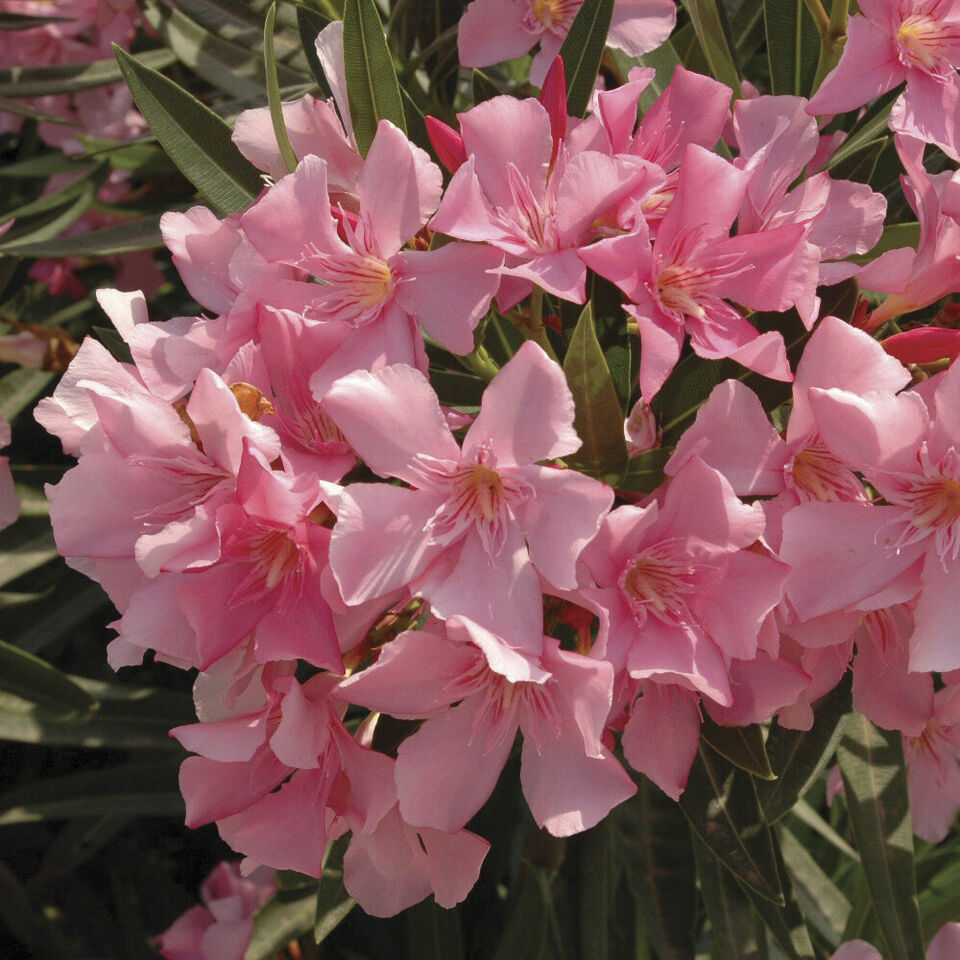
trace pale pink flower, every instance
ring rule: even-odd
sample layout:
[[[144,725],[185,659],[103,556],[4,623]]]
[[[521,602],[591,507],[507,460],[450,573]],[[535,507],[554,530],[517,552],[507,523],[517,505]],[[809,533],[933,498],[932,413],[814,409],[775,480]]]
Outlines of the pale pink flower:
[[[261,867],[245,877],[240,874],[239,862],[221,862],[203,882],[200,892],[203,903],[190,909],[175,921],[173,925],[156,939],[156,948],[165,960],[242,960],[253,933],[254,926],[253,915],[273,894],[276,888],[273,871]]]
[[[954,0],[870,0],[860,5],[862,15],[854,16],[849,20],[846,43],[840,61],[808,104],[808,112],[818,114],[836,114],[854,109],[907,81],[906,89],[895,105],[890,117],[893,129],[938,145],[955,159],[960,159],[960,80],[955,69],[960,65],[960,5]]]
[[[594,537],[614,495],[608,486],[572,470],[559,470],[537,463],[574,453],[581,444],[573,428],[573,401],[561,369],[528,340],[485,389],[480,413],[465,434],[462,450],[448,429],[433,389],[418,371],[398,364],[373,373],[358,372],[338,381],[325,397],[325,407],[357,453],[376,474],[405,480],[413,489],[384,484],[352,484],[343,491],[331,546],[331,567],[347,604],[357,604],[408,585],[428,599],[440,617],[461,613],[518,646],[542,635],[540,576],[564,590],[576,587],[576,559],[583,546]]]
[[[581,5],[583,0],[472,0],[460,22],[458,36],[459,60],[464,67],[482,67],[523,56],[538,42],[540,46],[531,66],[530,83],[540,86]],[[616,0],[607,45],[623,50],[630,56],[641,56],[662,44],[672,31],[676,20],[676,6],[673,0]]]
[[[383,650],[377,663],[340,684],[339,690],[350,700],[403,719],[427,718],[417,731],[400,745],[395,772],[401,813],[408,823],[452,832],[464,826],[490,796],[510,752],[518,729],[522,732],[521,783],[535,821],[554,835],[566,836],[588,829],[636,791],[633,783],[601,740],[612,700],[613,668],[609,663],[560,650],[558,640],[544,636],[541,657],[519,650],[465,617],[448,618],[445,631],[428,629],[403,633]]]

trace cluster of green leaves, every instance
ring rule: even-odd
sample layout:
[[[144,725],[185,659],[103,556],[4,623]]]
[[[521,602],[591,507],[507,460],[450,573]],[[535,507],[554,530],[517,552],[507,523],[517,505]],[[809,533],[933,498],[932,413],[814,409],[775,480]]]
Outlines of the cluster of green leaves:
[[[852,709],[844,686],[817,703],[811,731],[705,726],[697,759],[680,805],[638,775],[638,795],[591,831],[563,842],[536,830],[522,804],[515,757],[493,797],[471,826],[494,843],[475,893],[454,912],[425,903],[388,922],[364,918],[342,886],[342,842],[329,851],[322,881],[281,873],[278,894],[259,913],[247,960],[267,960],[298,939],[302,955],[344,958],[424,958],[710,960],[817,960],[856,935],[876,943],[891,960],[922,960],[924,943],[947,920],[960,919],[958,839],[913,847],[900,737],[878,730]],[[383,10],[372,0],[322,0],[274,5],[260,0],[142,0],[143,16],[161,42],[90,65],[0,71],[0,106],[26,118],[21,133],[4,141],[2,222],[15,216],[14,228],[0,240],[0,320],[40,325],[77,340],[103,323],[91,295],[70,303],[30,281],[27,271],[38,257],[80,257],[79,275],[90,290],[110,278],[103,257],[159,247],[158,214],[200,200],[222,215],[244,209],[262,188],[261,176],[230,141],[230,119],[243,108],[268,103],[285,163],[294,163],[279,104],[305,91],[328,94],[312,40],[331,18],[343,18],[348,92],[357,146],[366,153],[380,119],[389,119],[430,152],[423,115],[454,121],[455,112],[499,93],[529,95],[524,59],[467,75],[457,67],[455,26],[465,4],[396,0]],[[153,664],[130,682],[112,677],[103,665],[104,624],[111,616],[102,593],[58,561],[40,485],[56,480],[68,463],[29,419],[31,408],[55,383],[54,371],[0,368],[0,414],[16,424],[12,455],[25,515],[0,537],[0,732],[4,777],[0,793],[0,952],[5,957],[150,957],[150,939],[188,905],[202,875],[227,852],[209,829],[186,837],[175,776],[182,751],[166,736],[169,727],[192,720],[187,677]],[[665,447],[630,459],[620,425],[636,398],[637,341],[627,330],[617,290],[594,277],[585,309],[539,297],[509,316],[492,311],[478,329],[474,354],[460,359],[428,343],[432,381],[445,404],[475,410],[486,382],[528,336],[558,356],[576,401],[576,429],[585,442],[571,464],[629,494],[655,489],[669,451],[714,386],[729,376],[744,378],[772,413],[790,397],[787,389],[736,366],[686,355],[656,400]],[[598,72],[615,84],[637,63],[657,70],[640,109],[664,89],[678,63],[714,75],[740,94],[742,77],[773,93],[809,95],[831,58],[805,0],[686,0],[672,41],[638,61],[604,47],[614,0],[585,0],[563,47],[570,113],[583,116]],[[85,154],[70,158],[44,148],[35,131],[45,118],[21,99],[121,81],[127,82],[152,132],[128,145],[84,141]],[[834,174],[866,182],[889,196],[893,215],[877,253],[915,239],[918,231],[898,189],[898,166],[886,125],[889,97],[863,115],[835,121],[849,136],[828,164]],[[125,220],[83,235],[64,235],[83,213],[103,207],[96,193],[114,169],[130,172],[141,199],[106,211]],[[151,308],[156,319],[197,312],[162,254],[156,254],[167,281]],[[795,315],[754,315],[758,329],[781,329],[795,362],[808,335]],[[822,290],[823,312],[850,318],[858,293],[853,282]],[[847,788],[828,810],[824,769],[836,758]],[[49,177],[71,173],[68,185],[48,191]],[[102,328],[98,335],[119,354],[117,337]],[[9,14],[0,29],[25,28]]]

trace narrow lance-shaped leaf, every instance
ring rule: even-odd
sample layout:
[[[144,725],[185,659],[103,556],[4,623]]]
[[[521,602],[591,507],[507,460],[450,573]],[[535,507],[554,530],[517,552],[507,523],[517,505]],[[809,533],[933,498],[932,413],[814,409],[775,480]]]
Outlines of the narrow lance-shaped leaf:
[[[380,120],[386,119],[406,133],[403,103],[393,62],[374,0],[347,0],[344,6],[343,32],[344,68],[354,136],[361,154],[366,156]]]
[[[263,47],[264,51],[265,81],[272,126],[281,157],[288,172],[293,172],[297,166],[297,158],[290,141],[283,115],[277,72],[277,66],[274,45],[274,36],[276,17],[276,3],[272,3],[269,9],[265,21]]]
[[[81,721],[98,708],[98,700],[49,663],[6,642],[0,640],[0,689],[31,702],[50,717]]]
[[[273,957],[291,941],[312,931],[317,907],[317,893],[306,886],[294,891],[280,891],[255,912],[253,934],[244,954],[244,960],[266,960]]]
[[[741,95],[740,77],[728,38],[728,33],[721,8],[717,0],[686,0],[686,5],[698,39],[715,78],[730,87],[735,99]]]
[[[879,923],[887,945],[890,960],[925,960],[913,859],[913,837],[901,733],[882,730],[857,711],[848,718],[838,754],[852,826]]]
[[[647,778],[640,775],[637,796],[613,810],[610,816],[616,836],[616,848],[621,856],[628,886],[644,921],[647,936],[661,960],[693,960],[695,953],[695,926],[697,906],[695,865],[689,824],[677,805]]]
[[[30,239],[18,240],[0,244],[0,252],[23,257],[104,256],[160,247],[163,242],[159,227],[160,216],[152,216],[77,235],[53,238],[48,240]]]
[[[763,0],[763,8],[772,93],[778,95],[810,96],[812,90],[820,49],[820,36],[804,0]]]
[[[316,908],[313,932],[315,942],[320,943],[331,933],[356,905],[356,901],[346,892],[343,881],[343,857],[350,839],[348,834],[328,845],[324,855],[322,874],[317,886]]]
[[[774,780],[776,776],[772,767],[764,745],[763,733],[758,723],[746,727],[718,725],[705,715],[701,731],[702,738],[716,751],[736,766],[765,780]]]
[[[615,387],[597,338],[593,320],[592,305],[588,302],[581,313],[562,365],[575,402],[575,430],[583,442],[581,447],[569,460],[579,469],[597,478],[610,477],[614,479],[623,471],[627,460],[626,443],[623,430],[624,414],[617,398]]]
[[[750,903],[743,890],[734,877],[709,850],[699,837],[694,835],[693,842],[700,888],[713,936],[712,960],[759,960],[765,953],[761,953]]]
[[[329,97],[331,92],[316,50],[315,42],[317,35],[332,21],[317,12],[307,7],[298,5],[296,9],[297,23],[304,54],[311,71],[324,96]]]
[[[559,52],[564,64],[567,95],[567,111],[569,115],[580,117],[585,115],[600,66],[613,13],[614,0],[584,0],[572,23]]]
[[[156,71],[145,67],[115,44],[114,51],[124,77],[140,110],[146,118],[158,140],[181,171],[222,214],[242,211],[252,202],[262,187],[260,172],[242,155],[232,141],[230,126],[186,91]]]
[[[696,833],[718,859],[739,879],[763,897],[779,905],[785,902],[778,875],[771,836],[759,804],[752,776],[734,766],[701,742],[685,790],[680,799],[680,805]]]
[[[814,704],[814,721],[810,729],[805,731],[787,729],[773,723],[766,744],[766,749],[772,766],[779,776],[776,781],[758,784],[757,789],[767,822],[773,824],[789,812],[820,775],[834,754],[842,734],[842,721],[850,706],[850,683],[848,678]]]

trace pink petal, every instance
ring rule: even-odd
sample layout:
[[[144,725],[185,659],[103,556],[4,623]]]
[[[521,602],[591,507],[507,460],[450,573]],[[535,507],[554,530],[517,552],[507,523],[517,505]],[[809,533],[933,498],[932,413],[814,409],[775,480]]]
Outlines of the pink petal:
[[[372,373],[360,370],[336,381],[324,398],[324,407],[355,450],[373,471],[383,476],[396,476],[417,487],[423,484],[423,475],[415,466],[414,459],[418,454],[456,463],[460,460],[460,451],[445,422],[436,395],[425,377],[418,371],[406,365],[393,365]]]
[[[644,774],[674,800],[678,800],[685,788],[691,767],[696,756],[701,724],[700,711],[696,694],[671,684],[647,683],[642,685],[643,694],[634,703],[622,736],[624,755],[633,768]]]
[[[533,341],[526,341],[489,384],[483,394],[481,411],[466,435],[463,448],[463,460],[471,460],[481,444],[489,444],[500,465],[523,465],[567,455],[577,450],[582,443],[573,429],[574,405],[563,371]]]
[[[607,40],[609,46],[622,50],[630,57],[641,56],[655,49],[667,40],[676,23],[677,12],[674,0],[619,0],[615,5]]]
[[[956,590],[957,562],[944,566],[933,549],[928,549],[923,568],[922,579],[922,589],[914,612],[915,630],[910,639],[910,671],[948,671],[960,668],[960,652],[957,648],[956,637],[956,627],[960,613],[960,590]]]
[[[527,31],[524,24],[524,6],[514,0],[472,0],[460,21],[458,31],[458,48],[460,63],[465,67],[483,67],[514,59],[527,53],[536,41],[536,36]]]

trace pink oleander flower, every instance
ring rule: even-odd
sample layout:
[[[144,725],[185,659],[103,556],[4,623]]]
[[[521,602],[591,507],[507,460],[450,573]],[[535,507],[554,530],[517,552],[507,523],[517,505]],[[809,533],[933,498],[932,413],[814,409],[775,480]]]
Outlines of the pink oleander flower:
[[[958,278],[958,258],[960,254],[960,222],[957,217],[960,210],[949,212],[952,175],[948,172],[931,175],[923,168],[923,142],[910,137],[895,136],[895,144],[907,174],[901,181],[905,196],[916,214],[920,225],[920,234],[916,250],[910,247],[893,249],[881,255],[863,269],[858,278],[861,286],[890,294],[879,307],[868,315],[864,329],[873,333],[884,321],[928,305],[957,290],[960,285]]]
[[[312,155],[304,158],[294,173],[284,178],[241,216],[244,232],[256,248],[270,263],[287,263],[314,275],[322,283],[309,285],[308,316],[346,323],[353,328],[352,347],[357,355],[354,368],[370,367],[373,357],[419,365],[423,348],[415,325],[419,323],[435,341],[462,355],[474,349],[472,331],[488,307],[500,281],[495,271],[503,259],[496,250],[476,244],[447,244],[432,250],[403,249],[421,230],[441,200],[441,171],[391,123],[382,120],[357,179],[359,213],[331,207],[326,161]]]
[[[568,152],[563,143],[562,121],[567,118],[536,100],[499,96],[458,115],[465,159],[456,171],[429,227],[450,236],[489,244],[507,255],[500,273],[514,282],[497,296],[502,310],[524,298],[535,284],[558,297],[580,303],[585,301],[586,266],[577,254],[589,243],[617,228],[621,205],[637,203],[664,181],[663,170],[648,161],[628,155],[616,156],[595,150]]]
[[[960,923],[946,923],[937,933],[930,942],[925,955],[926,960],[953,960],[960,955]],[[855,940],[842,944],[829,960],[885,960],[880,952],[873,946],[861,940]]]
[[[237,862],[221,862],[202,883],[200,892],[203,903],[192,908],[175,921],[173,925],[156,939],[156,948],[165,960],[242,960],[254,930],[253,914],[272,896],[276,889],[272,870],[261,868],[246,876],[242,876]]]
[[[817,259],[801,242],[806,232],[805,226],[790,224],[751,234],[729,235],[744,198],[750,177],[722,158],[692,143],[686,148],[676,193],[652,241],[646,221],[639,221],[633,232],[599,241],[578,253],[593,270],[617,284],[633,302],[624,307],[638,322],[641,340],[640,387],[643,398],[650,403],[677,363],[687,332],[695,354],[710,359],[728,357],[765,376],[788,381],[793,379],[780,332],[760,333],[727,299],[760,310],[782,311],[794,304],[808,286],[811,266]],[[704,194],[712,197],[709,204],[702,203]]]
[[[467,618],[456,616],[431,628],[405,632],[389,644],[373,666],[339,684],[345,698],[402,719],[427,719],[399,748],[395,772],[401,814],[408,823],[451,832],[464,826],[490,796],[510,753],[518,730],[522,731],[521,784],[535,821],[556,836],[569,836],[597,824],[612,808],[636,792],[632,781],[601,741],[612,701],[613,669],[610,663],[561,650],[557,640],[544,636],[542,656],[516,649]]]
[[[459,60],[464,67],[482,67],[524,56],[538,41],[540,45],[531,65],[530,82],[536,86],[541,85],[549,67],[559,50],[573,20],[582,5],[582,0],[472,0],[460,22],[458,36]],[[640,56],[656,48],[668,38],[676,23],[676,6],[673,0],[616,0],[607,45],[622,50],[630,56]]]
[[[960,650],[955,639],[955,626],[960,610],[956,580],[960,558],[960,435],[954,414],[960,399],[960,368],[954,367],[904,394],[878,390],[858,394],[842,389],[810,389],[809,398],[825,445],[836,457],[864,475],[885,503],[804,503],[785,516],[782,555],[792,568],[787,587],[788,597],[802,619],[853,607],[868,610],[917,597],[910,646],[911,670],[952,670],[960,666]]]
[[[955,159],[960,159],[960,81],[956,69],[960,64],[960,5],[954,0],[868,0],[860,5],[861,14],[849,20],[847,40],[840,61],[812,98],[807,108],[811,114],[836,114],[855,109],[906,81],[906,89],[893,108],[890,121],[892,129],[938,145]]]
[[[354,605],[406,586],[428,598],[438,616],[464,615],[519,647],[542,637],[541,577],[563,589],[576,587],[576,556],[595,535],[614,495],[610,487],[574,471],[539,464],[575,452],[581,444],[573,428],[573,401],[562,370],[529,340],[486,387],[479,414],[467,431],[461,450],[446,424],[436,396],[425,377],[410,367],[395,365],[373,372],[357,372],[337,381],[325,397],[325,407],[357,453],[376,474],[403,480],[411,486],[353,483],[342,492],[331,545],[331,565],[345,601]]]

